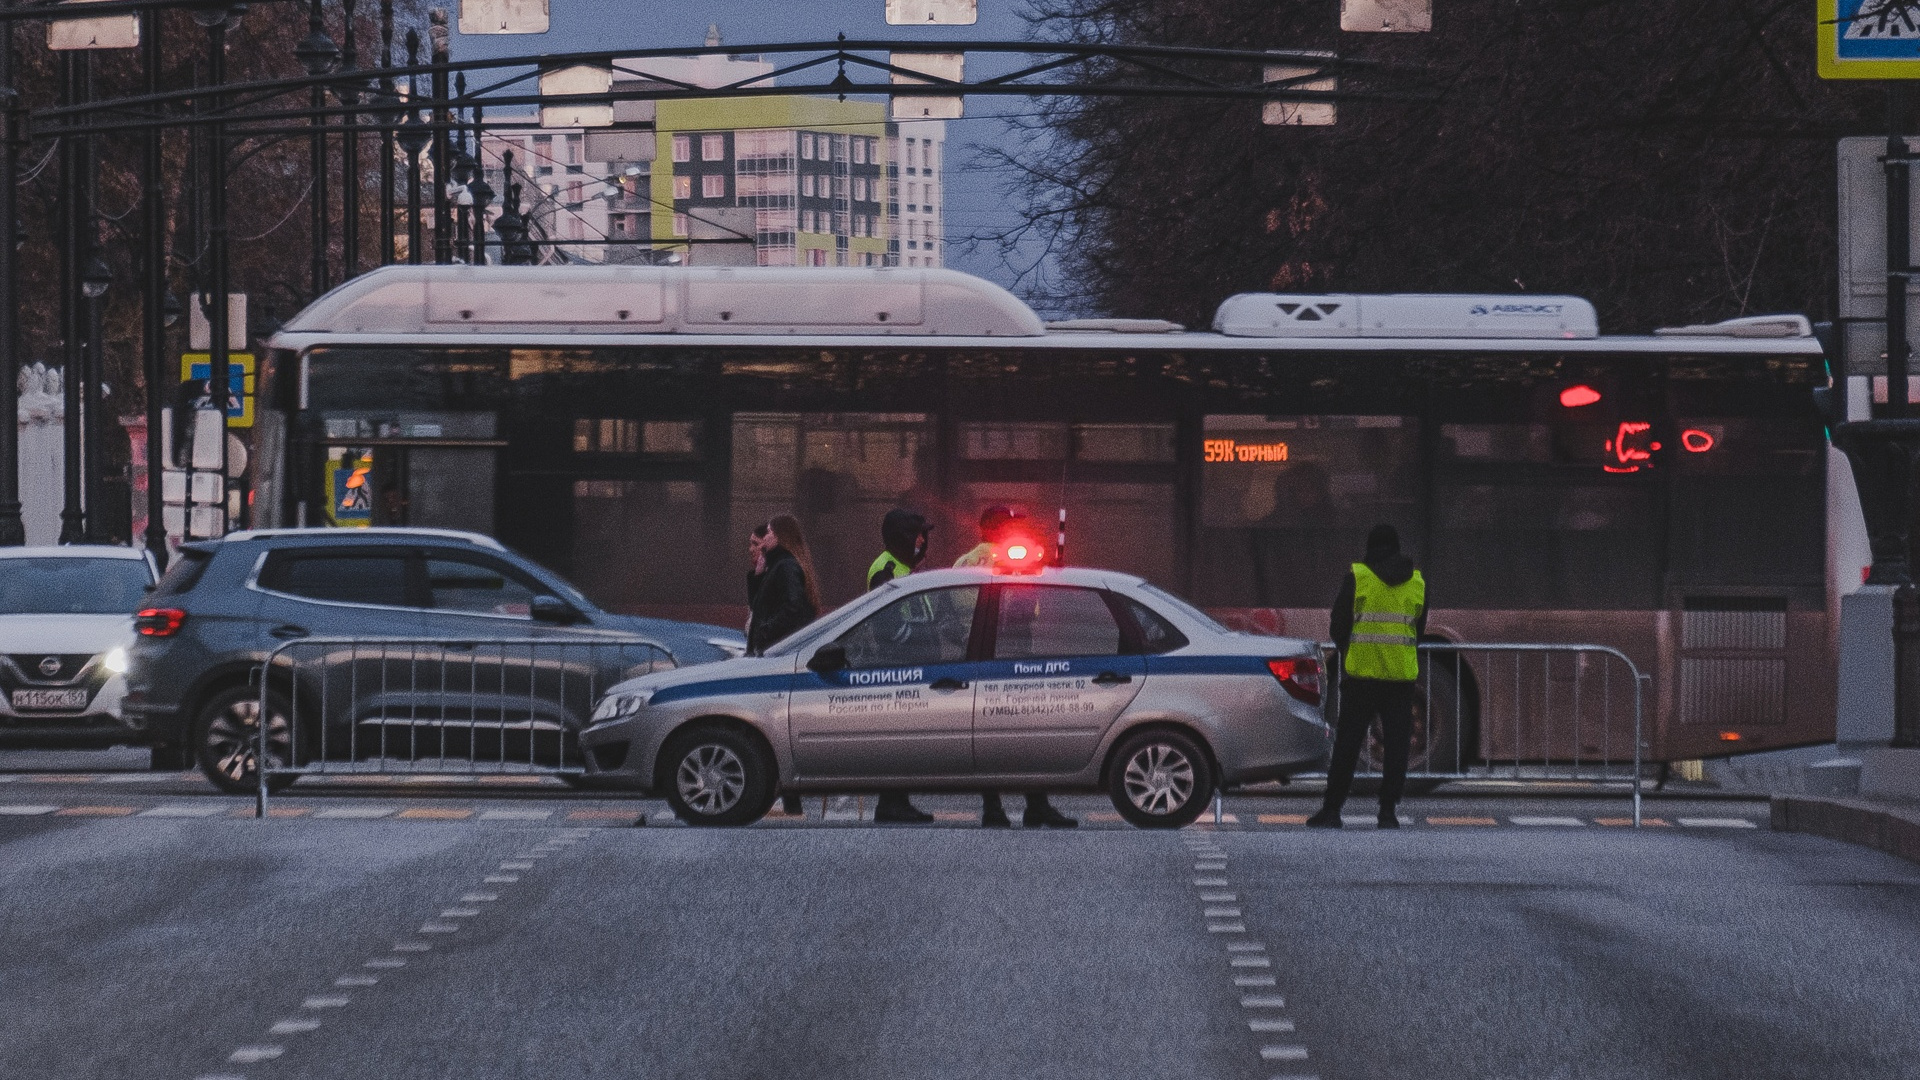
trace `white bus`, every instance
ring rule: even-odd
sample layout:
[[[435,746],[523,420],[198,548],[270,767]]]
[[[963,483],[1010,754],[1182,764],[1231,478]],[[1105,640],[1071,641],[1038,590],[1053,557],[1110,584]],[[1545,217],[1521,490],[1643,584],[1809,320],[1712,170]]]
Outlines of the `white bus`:
[[[1829,381],[1822,350],[1801,317],[1744,320],[1678,333],[1603,337],[1585,300],[1534,296],[1232,296],[1208,333],[1142,320],[1046,324],[1007,291],[944,269],[386,267],[334,289],[274,337],[263,379],[252,508],[254,526],[433,525],[484,531],[564,574],[609,609],[738,625],[745,615],[743,542],[750,528],[788,510],[805,524],[829,604],[858,593],[887,509],[908,505],[934,519],[934,566],[971,547],[982,507],[1004,503],[1048,523],[1068,511],[1067,561],[1136,573],[1247,629],[1319,636],[1340,577],[1376,521],[1394,523],[1431,582],[1430,634],[1455,641],[1596,642],[1626,651],[1660,688],[1649,706],[1650,760],[1665,761],[1831,740],[1835,713],[1834,608],[1841,584],[1866,560],[1857,524],[1843,540],[1828,537],[1830,452],[1809,391]],[[1472,756],[1554,755],[1521,732],[1465,731]]]

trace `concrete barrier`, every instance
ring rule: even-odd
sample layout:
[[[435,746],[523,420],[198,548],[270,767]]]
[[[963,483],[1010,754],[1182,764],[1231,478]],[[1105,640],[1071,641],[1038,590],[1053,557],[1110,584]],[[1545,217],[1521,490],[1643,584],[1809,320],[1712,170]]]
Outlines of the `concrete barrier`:
[[[1806,833],[1870,847],[1920,864],[1920,804],[1898,805],[1859,799],[1785,795],[1771,798],[1771,826],[1774,830]]]

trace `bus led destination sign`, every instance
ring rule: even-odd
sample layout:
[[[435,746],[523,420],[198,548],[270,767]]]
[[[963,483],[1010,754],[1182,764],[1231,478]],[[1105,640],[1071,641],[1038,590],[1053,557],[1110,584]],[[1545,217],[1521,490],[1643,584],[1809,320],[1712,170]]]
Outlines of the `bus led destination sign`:
[[[1284,442],[1260,444],[1242,444],[1232,439],[1207,439],[1203,441],[1203,461],[1210,463],[1225,462],[1260,463],[1285,462],[1289,460],[1289,445]]]

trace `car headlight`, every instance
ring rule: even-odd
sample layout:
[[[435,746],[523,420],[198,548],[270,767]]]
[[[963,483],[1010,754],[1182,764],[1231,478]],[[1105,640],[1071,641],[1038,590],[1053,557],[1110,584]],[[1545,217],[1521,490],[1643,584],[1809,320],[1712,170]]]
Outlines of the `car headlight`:
[[[596,723],[633,716],[648,703],[653,693],[649,690],[632,693],[611,694],[601,700],[590,719]]]
[[[744,640],[729,638],[708,638],[707,643],[719,649],[727,654],[729,658],[739,658],[745,655],[746,647]]]
[[[115,647],[106,653],[102,661],[102,666],[108,671],[115,674],[122,674],[128,671],[129,667],[128,653],[124,647]]]

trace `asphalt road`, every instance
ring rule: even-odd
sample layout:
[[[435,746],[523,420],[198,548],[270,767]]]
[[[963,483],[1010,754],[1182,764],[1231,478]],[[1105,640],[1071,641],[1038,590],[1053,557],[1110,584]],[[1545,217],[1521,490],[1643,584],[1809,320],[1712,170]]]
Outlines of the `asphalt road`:
[[[1071,833],[787,824],[727,832],[503,821],[72,817],[0,817],[0,1072],[11,1078],[610,1078],[818,1080],[945,1078],[1450,1078],[1920,1078],[1920,867],[1818,838],[1734,829],[1481,828],[1190,830],[1175,835],[1092,828]]]

